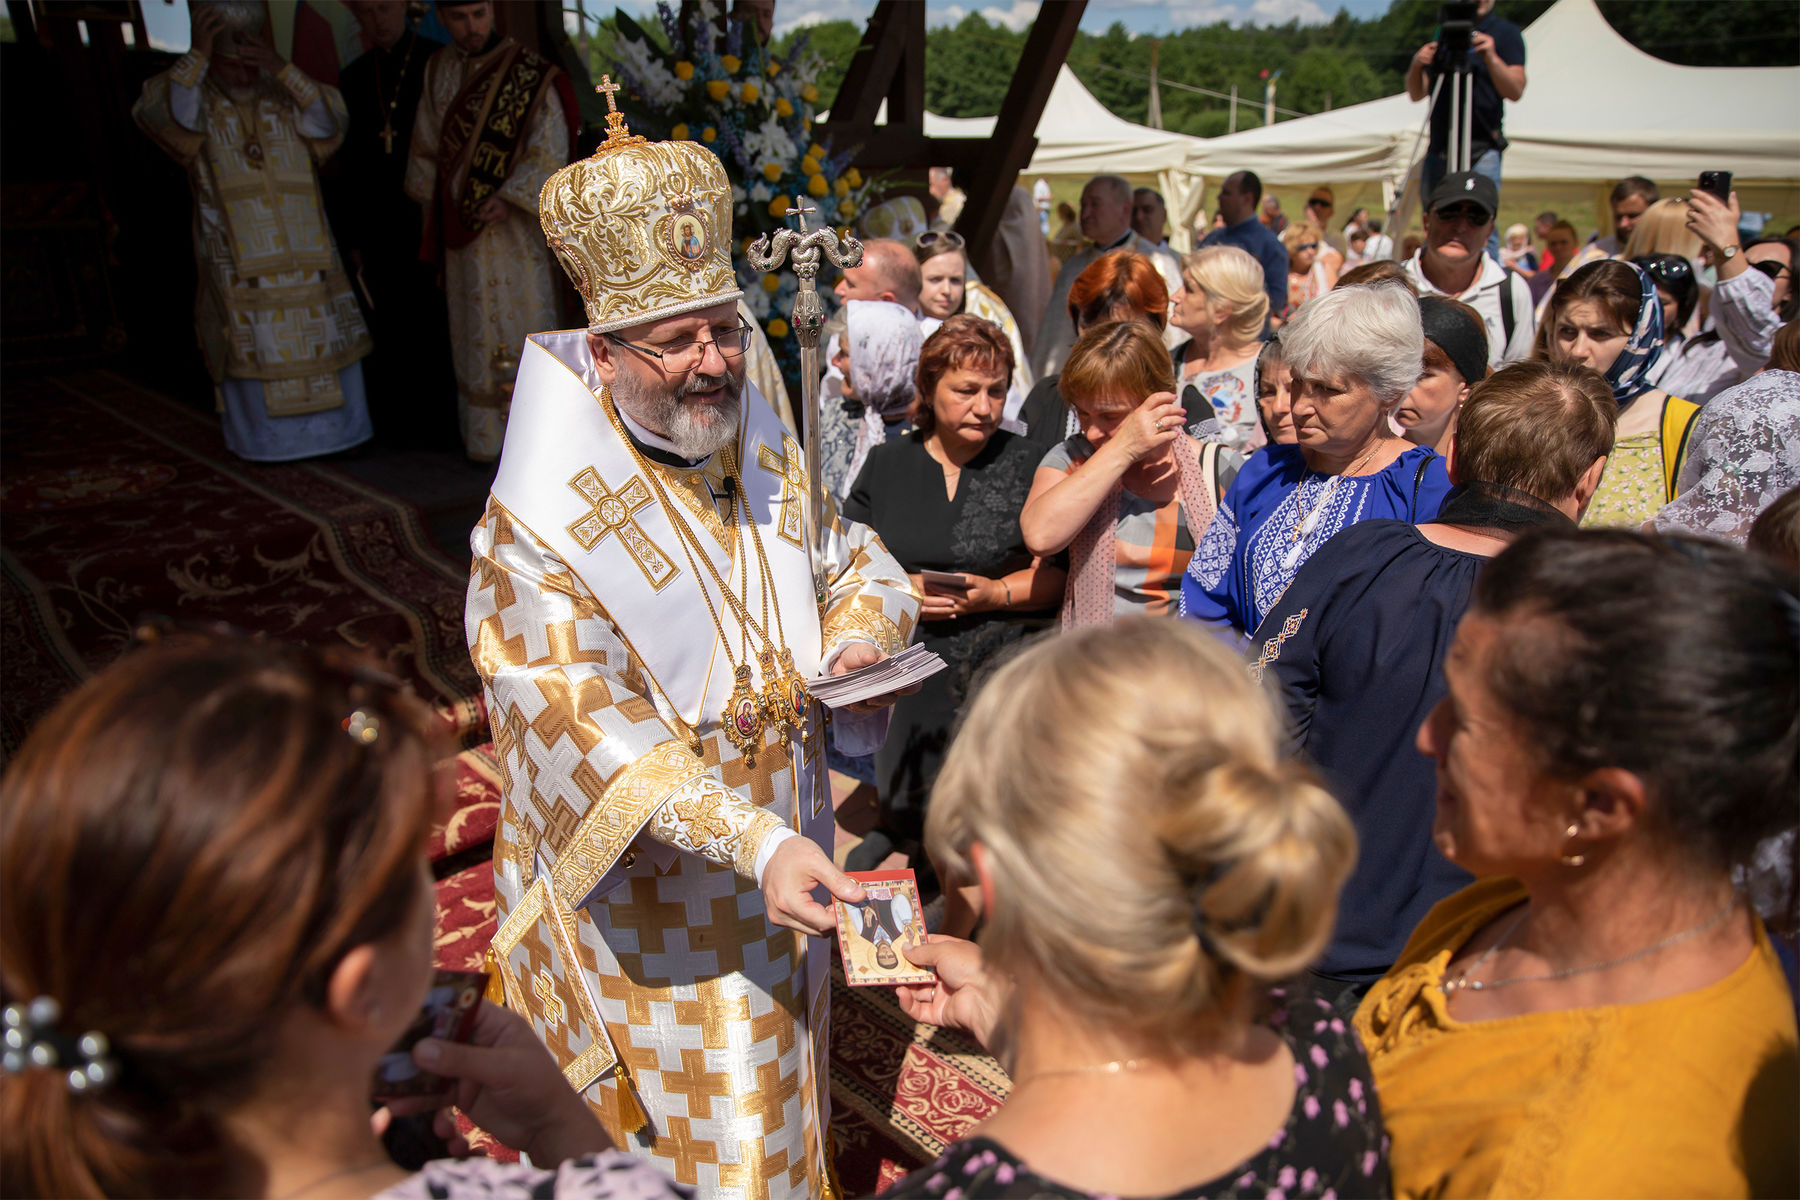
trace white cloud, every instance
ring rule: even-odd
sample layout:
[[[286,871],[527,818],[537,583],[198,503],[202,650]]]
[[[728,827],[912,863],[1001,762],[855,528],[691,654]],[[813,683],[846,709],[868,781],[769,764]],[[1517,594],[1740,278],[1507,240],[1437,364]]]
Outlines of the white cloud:
[[[782,0],[777,4],[774,31],[778,34],[831,21],[848,20],[862,27],[866,24],[873,10],[872,0]]]
[[[1015,32],[1026,30],[1036,19],[1040,6],[1039,0],[1014,0],[1009,8],[994,6],[984,7],[981,11],[983,17],[992,23],[1003,25]]]
[[[1279,25],[1294,21],[1307,25],[1328,23],[1332,17],[1314,0],[1256,0],[1251,9],[1251,23],[1262,25]]]

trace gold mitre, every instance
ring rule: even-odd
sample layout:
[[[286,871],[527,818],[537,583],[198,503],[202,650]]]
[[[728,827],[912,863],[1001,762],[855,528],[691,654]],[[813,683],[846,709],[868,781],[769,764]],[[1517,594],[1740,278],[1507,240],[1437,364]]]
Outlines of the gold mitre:
[[[605,75],[599,90],[607,96],[609,134],[593,155],[561,169],[547,180],[540,194],[540,222],[549,245],[583,298],[591,332],[604,333],[740,299],[741,293],[731,262],[731,184],[718,157],[690,141],[651,142],[629,132],[612,102],[618,87]]]

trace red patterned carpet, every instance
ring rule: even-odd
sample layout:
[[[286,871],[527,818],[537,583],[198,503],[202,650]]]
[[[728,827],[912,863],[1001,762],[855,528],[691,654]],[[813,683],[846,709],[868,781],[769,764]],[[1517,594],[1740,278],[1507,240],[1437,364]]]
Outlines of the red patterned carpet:
[[[465,647],[461,614],[466,575],[431,544],[414,507],[321,463],[248,464],[227,452],[215,418],[182,407],[111,372],[96,372],[8,383],[0,410],[0,634],[6,650],[0,669],[0,753],[13,750],[38,716],[83,679],[118,656],[138,616],[151,611],[179,620],[221,620],[294,643],[347,642],[379,654],[428,699],[453,704],[479,692]]]

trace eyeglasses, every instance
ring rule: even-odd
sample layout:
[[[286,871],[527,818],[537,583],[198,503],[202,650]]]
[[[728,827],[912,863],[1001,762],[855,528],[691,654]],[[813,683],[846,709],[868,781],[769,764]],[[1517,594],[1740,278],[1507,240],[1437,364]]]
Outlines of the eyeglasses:
[[[1636,257],[1630,261],[1649,275],[1653,281],[1674,290],[1691,288],[1693,283],[1693,270],[1688,260],[1682,256],[1669,254],[1656,254]]]
[[[1318,208],[1327,211],[1333,211],[1335,207],[1331,199],[1323,197],[1310,197],[1307,202],[1307,206]]]
[[[1317,250],[1319,243],[1315,241],[1298,243],[1294,248],[1295,252],[1301,252],[1311,250]]]
[[[703,362],[707,345],[715,347],[723,358],[729,360],[738,358],[746,352],[750,341],[751,328],[740,319],[735,328],[722,332],[715,331],[712,340],[693,339],[675,342],[656,349],[636,345],[610,333],[604,335],[615,343],[657,360],[666,372],[675,374],[692,371]]]
[[[1490,219],[1490,214],[1478,205],[1468,204],[1448,205],[1434,210],[1434,216],[1441,221],[1453,221],[1460,220],[1468,224],[1477,226],[1487,223]]]
[[[1786,265],[1774,260],[1764,260],[1747,263],[1749,267],[1759,271],[1772,280],[1778,280],[1783,273],[1792,274],[1791,269]]]
[[[965,238],[954,230],[943,230],[931,229],[918,234],[913,241],[920,250],[927,250],[940,245],[953,250],[964,248]]]

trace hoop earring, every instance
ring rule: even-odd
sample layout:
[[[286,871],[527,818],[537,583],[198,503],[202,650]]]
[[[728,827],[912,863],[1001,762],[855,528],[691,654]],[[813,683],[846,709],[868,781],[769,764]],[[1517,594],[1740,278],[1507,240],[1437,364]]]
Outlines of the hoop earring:
[[[1566,854],[1561,855],[1560,861],[1565,865],[1574,868],[1584,866],[1586,859],[1585,854]],[[1579,832],[1579,824],[1571,823],[1565,831],[1565,841],[1573,840]]]

